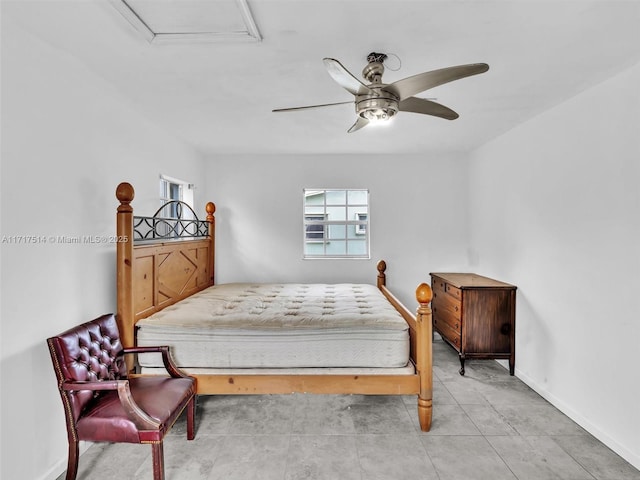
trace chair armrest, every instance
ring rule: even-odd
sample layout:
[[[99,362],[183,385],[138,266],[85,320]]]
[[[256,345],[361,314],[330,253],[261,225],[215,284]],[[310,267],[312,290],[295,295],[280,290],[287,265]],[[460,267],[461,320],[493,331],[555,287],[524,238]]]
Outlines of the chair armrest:
[[[128,380],[118,381],[118,393],[120,401],[125,411],[139,430],[147,430],[145,429],[156,430],[160,427],[160,423],[149,415],[137,405],[131,393]]]
[[[189,378],[189,376],[180,370],[175,363],[170,352],[170,347],[165,345],[166,346],[144,346],[128,347],[123,349],[122,353],[125,354],[154,353],[161,353],[164,366],[168,373],[175,378]]]
[[[138,406],[133,397],[130,390],[129,380],[111,380],[107,381],[66,381],[61,386],[62,389],[68,391],[74,391],[89,390],[93,391],[116,390],[121,404],[130,419],[136,426],[140,430],[159,429],[160,422],[157,421]]]
[[[67,381],[63,382],[61,386],[62,390],[69,391],[75,391],[90,390],[94,391],[103,390],[118,390],[118,382],[125,381],[127,380],[110,380],[108,381]]]

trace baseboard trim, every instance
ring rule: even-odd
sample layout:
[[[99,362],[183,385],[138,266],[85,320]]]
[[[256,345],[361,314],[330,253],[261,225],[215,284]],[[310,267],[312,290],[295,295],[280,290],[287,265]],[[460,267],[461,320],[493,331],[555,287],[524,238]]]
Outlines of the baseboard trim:
[[[625,446],[620,444],[603,430],[576,411],[569,405],[551,393],[523,372],[516,368],[515,375],[517,377],[556,408],[576,423],[617,454],[628,462],[637,469],[640,470],[640,457],[632,452]]]

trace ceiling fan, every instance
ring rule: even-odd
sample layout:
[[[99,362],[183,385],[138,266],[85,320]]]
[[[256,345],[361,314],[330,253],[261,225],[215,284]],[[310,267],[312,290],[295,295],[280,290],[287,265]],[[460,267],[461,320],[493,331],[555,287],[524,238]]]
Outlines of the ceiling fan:
[[[458,114],[449,108],[431,100],[415,97],[414,95],[443,84],[470,76],[486,72],[490,67],[484,63],[470,64],[449,67],[422,73],[388,84],[382,83],[384,68],[383,62],[387,58],[386,54],[372,52],[367,57],[368,62],[361,74],[368,84],[363,83],[347,70],[339,61],[332,58],[324,58],[323,61],[328,72],[338,84],[355,96],[353,101],[277,109],[272,112],[284,112],[354,103],[358,119],[347,132],[352,133],[372,123],[388,121],[400,111],[419,113],[451,120],[458,118]]]

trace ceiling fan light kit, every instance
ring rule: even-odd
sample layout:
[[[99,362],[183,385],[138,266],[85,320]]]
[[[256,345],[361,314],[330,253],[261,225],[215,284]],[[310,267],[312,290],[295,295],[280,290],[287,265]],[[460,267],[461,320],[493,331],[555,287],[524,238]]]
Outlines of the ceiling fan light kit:
[[[445,106],[430,100],[413,96],[419,93],[443,84],[466,77],[486,72],[490,67],[484,63],[471,64],[449,67],[419,74],[388,84],[381,83],[384,70],[383,62],[387,58],[387,54],[372,52],[367,57],[368,62],[361,74],[368,84],[363,83],[348,71],[339,61],[332,58],[324,58],[323,61],[331,77],[342,87],[354,95],[354,102],[357,120],[347,132],[352,133],[370,124],[386,123],[400,111],[404,111],[434,116],[450,120],[458,119],[458,114]],[[337,103],[278,109],[272,112],[283,112],[339,105],[350,102]]]
[[[359,116],[371,122],[385,122],[391,119],[398,111],[398,99],[381,97],[371,98],[367,98],[365,95],[365,99],[361,99],[356,98],[356,111]]]

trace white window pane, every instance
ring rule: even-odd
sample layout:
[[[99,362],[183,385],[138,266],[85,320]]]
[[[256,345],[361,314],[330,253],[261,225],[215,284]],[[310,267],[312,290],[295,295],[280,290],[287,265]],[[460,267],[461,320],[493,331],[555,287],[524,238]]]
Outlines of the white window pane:
[[[318,243],[314,243],[308,242],[306,244],[305,242],[305,247],[304,252],[305,256],[323,256],[324,254],[324,245],[322,242]]]
[[[305,194],[305,204],[308,205],[323,205],[324,203],[324,192],[316,193],[316,191],[315,190],[312,194],[306,193]]]
[[[346,225],[329,225],[328,228],[329,235],[328,236],[329,239],[345,239],[346,237],[346,229],[347,231]]]
[[[306,238],[310,240],[323,240],[325,235],[324,230],[326,228],[322,225],[312,225],[306,225]]]
[[[351,220],[360,221],[367,221],[367,207],[363,206],[359,206],[355,207],[347,207],[347,218]]]
[[[366,255],[367,251],[367,246],[365,240],[349,240],[347,254],[352,255]]]
[[[357,204],[364,205],[368,204],[367,196],[368,198],[368,191],[364,190],[348,190],[348,204],[353,205]]]
[[[306,206],[305,209],[305,215],[316,214],[320,214],[324,215],[324,207],[322,206]]]
[[[326,193],[326,201],[327,205],[342,205],[346,204],[346,191],[338,190],[333,191],[329,189]]]
[[[346,207],[333,207],[327,206],[326,213],[327,211],[327,220],[332,221],[343,221],[347,220],[346,213]]]
[[[346,248],[347,242],[345,241],[332,241],[326,245],[326,254],[336,256],[344,256],[347,252]]]

